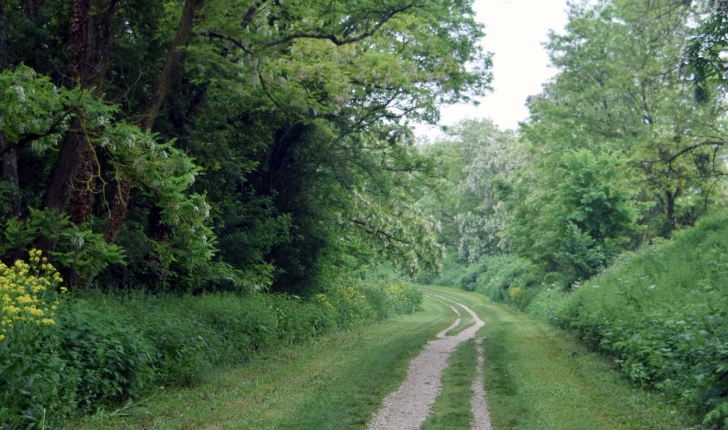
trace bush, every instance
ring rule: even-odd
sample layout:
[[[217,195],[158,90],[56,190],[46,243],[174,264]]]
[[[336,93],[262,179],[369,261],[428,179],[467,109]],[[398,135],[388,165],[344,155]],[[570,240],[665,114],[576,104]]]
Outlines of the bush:
[[[487,269],[478,275],[476,283],[476,290],[486,295],[495,301],[512,303],[522,308],[526,306],[535,293],[531,288],[538,283],[539,278],[536,266],[528,260],[509,254],[490,256],[481,259],[481,265]],[[519,293],[511,294],[508,290],[512,288],[518,288]]]
[[[475,291],[477,284],[477,279],[480,272],[473,270],[475,271],[471,271],[462,277],[460,284],[461,289],[468,291]]]
[[[247,296],[228,294],[179,295],[134,293],[115,295],[92,291],[81,296],[61,298],[54,290],[60,280],[57,272],[33,250],[30,265],[20,262],[11,268],[0,266],[0,407],[0,428],[27,428],[35,424],[52,425],[70,415],[93,412],[102,406],[141,396],[156,384],[193,384],[215,367],[233,366],[245,361],[258,350],[310,340],[334,328],[349,328],[362,323],[418,310],[422,302],[422,294],[411,286],[398,282],[397,277],[378,275],[370,280],[349,280],[307,300],[287,295],[258,294]]]
[[[422,283],[449,287],[461,285],[462,279],[468,268],[466,264],[460,261],[458,254],[457,249],[448,249],[444,260],[442,264],[442,270],[440,274],[429,272],[419,276],[417,281]]]
[[[153,358],[156,354],[155,348],[133,322],[114,312],[100,312],[92,308],[89,303],[83,300],[70,300],[64,302],[57,312],[58,330],[53,335],[58,337],[58,356],[64,363],[65,368],[72,370],[80,377],[76,389],[77,406],[81,412],[93,412],[99,405],[134,397],[140,393],[154,381],[155,374]]]
[[[656,388],[700,412],[712,411],[706,415],[706,424],[717,424],[725,421],[728,389],[728,271],[728,226],[725,215],[715,215],[701,221],[693,228],[677,233],[672,241],[657,244],[620,257],[619,262],[584,284],[569,295],[562,310],[557,315],[563,326],[574,331],[591,347],[614,358],[626,376],[637,384]]]

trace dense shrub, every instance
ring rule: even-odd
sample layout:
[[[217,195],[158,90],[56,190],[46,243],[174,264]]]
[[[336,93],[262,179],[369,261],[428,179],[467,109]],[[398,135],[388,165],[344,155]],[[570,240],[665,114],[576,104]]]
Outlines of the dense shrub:
[[[92,412],[105,405],[140,396],[154,385],[187,384],[195,382],[215,367],[233,366],[246,360],[257,350],[309,340],[333,328],[349,328],[367,321],[378,321],[394,315],[416,311],[422,303],[422,294],[414,288],[391,279],[367,280],[348,280],[308,299],[301,299],[294,296],[261,294],[242,296],[230,294],[210,294],[197,296],[157,295],[130,293],[122,296],[91,292],[79,297],[62,297],[53,291],[61,277],[35,251],[32,255],[44,269],[36,270],[21,261],[12,268],[0,266],[0,322],[0,428],[27,428],[35,424],[51,425],[69,415]]]
[[[461,279],[460,286],[462,290],[469,291],[475,291],[477,284],[477,279],[480,271],[473,270],[467,272]]]
[[[538,271],[535,265],[528,260],[511,254],[489,256],[481,258],[481,265],[485,270],[478,275],[476,283],[476,290],[496,301],[513,303],[520,307],[526,306],[535,292],[530,288],[538,283]]]
[[[461,285],[462,279],[468,270],[468,266],[460,260],[457,249],[447,249],[446,257],[442,263],[442,268],[441,273],[429,272],[423,273],[418,277],[417,281],[426,284],[445,286],[449,287]]]
[[[130,324],[123,316],[112,311],[100,312],[94,309],[84,300],[66,300],[57,310],[57,322],[58,330],[53,333],[54,341],[59,347],[57,354],[64,363],[65,370],[75,371],[79,378],[76,388],[76,396],[78,407],[86,413],[95,410],[99,404],[122,400],[136,396],[155,379],[154,363],[155,347],[134,324]]]
[[[614,357],[626,376],[637,384],[654,387],[702,412],[708,412],[706,423],[727,425],[728,365],[728,224],[723,214],[704,219],[695,227],[676,234],[674,240],[650,246],[638,252],[623,255],[616,264],[578,288],[568,296],[566,304],[557,316],[565,327],[574,331],[594,349]]]

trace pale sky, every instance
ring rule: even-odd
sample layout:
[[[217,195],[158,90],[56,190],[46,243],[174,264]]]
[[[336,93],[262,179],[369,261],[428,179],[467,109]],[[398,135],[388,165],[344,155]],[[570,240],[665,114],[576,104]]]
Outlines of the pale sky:
[[[479,21],[485,24],[485,37],[482,44],[485,50],[493,53],[493,91],[480,100],[481,104],[476,107],[469,105],[460,105],[445,107],[441,109],[441,125],[451,125],[465,118],[491,118],[502,129],[514,129],[529,115],[525,103],[527,96],[541,93],[541,85],[555,74],[556,70],[549,66],[548,56],[542,45],[547,39],[548,30],[562,31],[567,21],[566,0],[475,0],[474,7]],[[439,128],[417,125],[415,129],[416,135],[432,139],[440,133]]]

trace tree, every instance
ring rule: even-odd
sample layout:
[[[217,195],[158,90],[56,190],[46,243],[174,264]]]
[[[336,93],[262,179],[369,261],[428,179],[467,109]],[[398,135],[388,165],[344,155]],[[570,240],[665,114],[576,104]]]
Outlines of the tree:
[[[46,99],[58,105],[39,107],[45,129],[37,136],[19,136],[12,144],[18,155],[20,192],[28,209],[0,220],[18,234],[6,242],[22,250],[31,236],[30,225],[62,226],[90,238],[85,244],[117,244],[126,251],[123,265],[118,259],[100,274],[99,283],[110,285],[143,284],[150,288],[225,288],[252,291],[277,282],[276,289],[299,292],[315,287],[317,276],[373,255],[372,249],[399,261],[404,268],[436,264],[439,248],[430,240],[433,224],[423,216],[407,212],[412,197],[406,191],[427,178],[431,169],[413,149],[409,121],[436,121],[439,104],[464,101],[488,88],[490,59],[477,45],[483,30],[474,20],[471,2],[410,0],[386,3],[368,2],[187,1],[166,4],[138,1],[73,2],[8,0],[8,68],[15,70],[25,61],[38,70],[43,82],[77,98]],[[71,262],[57,253],[67,248],[62,235],[48,230],[44,248],[60,261]],[[96,273],[84,269],[75,282],[86,285]],[[41,143],[41,139],[66,134],[63,143]],[[14,252],[8,244],[6,258]]]
[[[720,131],[723,111],[718,105],[694,103],[692,85],[680,70],[679,63],[684,40],[689,33],[689,10],[670,2],[603,2],[593,5],[572,5],[566,35],[552,35],[548,45],[553,63],[561,70],[552,82],[546,85],[542,94],[530,99],[531,118],[524,128],[524,135],[547,160],[558,163],[560,158],[550,156],[570,150],[587,149],[595,154],[619,154],[631,169],[625,171],[641,189],[640,198],[655,205],[662,219],[646,213],[645,222],[654,222],[653,232],[667,237],[680,222],[691,222],[703,207],[696,204],[698,199],[681,208],[679,199],[698,194],[706,205],[715,189],[716,179],[723,175],[720,159],[725,139]]]

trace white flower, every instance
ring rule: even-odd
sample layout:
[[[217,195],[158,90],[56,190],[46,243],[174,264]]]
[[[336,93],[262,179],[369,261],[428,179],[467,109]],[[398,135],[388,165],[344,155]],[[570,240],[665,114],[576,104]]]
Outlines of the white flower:
[[[26,101],[26,99],[24,87],[20,86],[15,86],[14,88],[17,94],[18,98],[21,103]]]
[[[79,234],[75,234],[71,239],[72,244],[78,249],[82,248],[84,243],[84,238]]]

